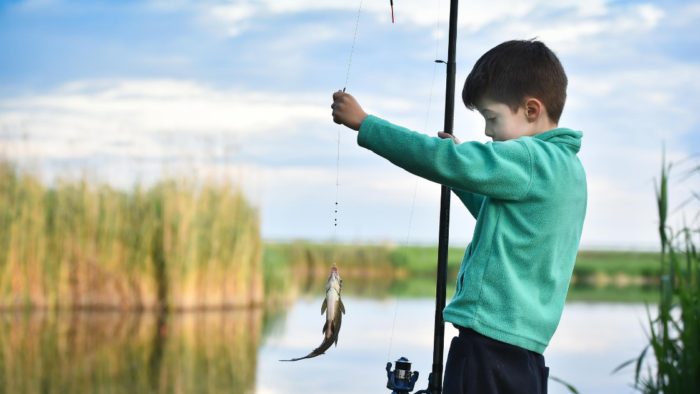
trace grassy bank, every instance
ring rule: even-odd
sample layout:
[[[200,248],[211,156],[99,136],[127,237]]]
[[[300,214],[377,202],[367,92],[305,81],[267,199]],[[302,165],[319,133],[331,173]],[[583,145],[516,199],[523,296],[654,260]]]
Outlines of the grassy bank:
[[[437,259],[437,247],[423,246],[410,246],[404,250],[404,247],[385,246],[341,245],[337,247],[337,262],[343,273],[353,276],[357,275],[370,276],[383,274],[408,275],[434,275]],[[655,277],[660,271],[657,252],[603,251],[579,251],[575,265],[573,275],[579,277],[591,277],[598,275],[616,276],[621,274],[632,277]],[[316,244],[301,242],[293,243],[269,243],[265,245],[265,261],[271,267],[291,266],[296,275],[308,272],[326,274],[334,259],[333,246],[328,244]],[[450,247],[448,255],[448,270],[452,275],[458,272],[466,247]]]
[[[54,187],[46,187],[37,176],[19,171],[11,164],[0,159],[0,284],[0,308],[113,308],[130,309],[153,308],[196,308],[238,306],[263,302],[262,249],[257,210],[246,202],[240,190],[233,185],[184,179],[166,179],[150,187],[136,186],[128,192],[89,182],[84,178],[77,181],[58,181]]]
[[[383,298],[399,295],[403,298],[431,298],[435,296],[435,269],[437,258],[437,247],[411,246],[405,249],[401,247],[374,245],[338,245],[334,251],[333,245],[295,242],[291,243],[267,243],[264,248],[264,264],[266,296],[270,303],[282,302],[296,299],[300,296],[322,296],[325,289],[325,281],[335,257],[341,276],[345,278],[343,292],[348,296]],[[653,276],[659,272],[658,253],[649,252],[595,251],[579,251],[567,301],[591,301],[632,302],[655,301],[658,295],[658,279]],[[448,298],[454,293],[454,284],[465,249],[461,247],[451,247],[448,256]]]

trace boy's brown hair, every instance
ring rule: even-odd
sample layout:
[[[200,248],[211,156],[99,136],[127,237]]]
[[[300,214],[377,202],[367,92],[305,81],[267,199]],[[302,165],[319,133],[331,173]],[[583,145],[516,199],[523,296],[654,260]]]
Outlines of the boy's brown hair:
[[[493,100],[504,103],[514,112],[521,106],[526,96],[534,97],[542,102],[546,109],[549,118],[557,124],[562,114],[566,98],[567,78],[561,63],[555,54],[541,41],[532,40],[514,40],[505,42],[491,49],[479,58],[467,78],[462,93],[462,98],[466,107],[471,110],[476,109],[476,101],[486,96]]]

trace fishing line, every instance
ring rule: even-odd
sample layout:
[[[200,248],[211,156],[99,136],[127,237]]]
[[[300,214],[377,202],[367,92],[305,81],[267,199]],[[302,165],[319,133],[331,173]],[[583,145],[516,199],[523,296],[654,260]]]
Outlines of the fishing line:
[[[440,30],[440,3],[438,0],[437,25],[435,59],[436,61],[434,65],[433,73],[424,129],[426,133],[428,123],[437,66],[437,57],[439,48]],[[337,237],[337,230],[339,178],[339,157],[340,135],[340,128],[338,132],[337,143],[336,176],[336,192],[334,230],[334,266],[336,265],[337,255],[335,244]],[[362,0],[359,5],[358,12],[347,70],[345,84],[343,90],[344,93],[347,87],[357,33],[360,19],[362,4]],[[416,177],[407,233],[404,249],[403,261],[406,263],[408,243],[410,236],[411,227],[419,178]],[[400,291],[397,291],[397,297],[387,359],[388,363],[391,351],[400,295]],[[392,16],[392,23],[394,22],[393,17],[393,0],[391,0]]]
[[[358,12],[356,24],[354,34],[351,51],[346,77],[345,85],[343,89],[344,93],[347,86],[351,64],[356,39],[357,31],[359,24],[360,16],[362,5],[362,0],[361,0]]]
[[[338,205],[339,183],[339,150],[341,133],[339,127],[337,137],[337,149],[336,172],[336,185],[335,208],[334,226],[333,247],[334,256],[333,259],[333,265],[336,266],[337,260],[337,250],[336,246],[337,238],[338,214]],[[349,76],[354,49],[360,18],[362,5],[362,0],[360,0],[356,23],[347,70],[346,79],[343,90],[345,92],[349,78]]]
[[[438,0],[437,26],[435,60],[428,105],[424,129],[424,132],[427,132],[427,128],[433,91],[437,65],[437,58],[439,45],[440,31],[440,2]],[[418,183],[420,178],[416,177],[408,227],[406,239],[404,246],[403,263],[405,264],[407,257],[407,250],[411,227],[413,213],[414,209]],[[389,362],[397,314],[400,296],[400,287],[397,285],[397,296],[389,346],[387,357],[387,363]],[[393,18],[393,0],[392,2],[392,20]]]

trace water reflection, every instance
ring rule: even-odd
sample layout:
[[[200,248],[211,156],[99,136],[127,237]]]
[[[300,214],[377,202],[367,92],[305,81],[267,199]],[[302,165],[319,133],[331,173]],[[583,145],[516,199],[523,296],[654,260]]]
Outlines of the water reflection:
[[[267,326],[273,327],[280,319],[279,314],[256,309],[239,311],[166,314],[93,312],[53,313],[7,313],[0,315],[0,393],[250,393],[254,391],[258,352]]]
[[[328,393],[345,394],[368,392],[387,393],[385,363],[404,356],[413,361],[413,369],[421,372],[416,388],[425,389],[432,362],[432,347],[434,299],[407,299],[399,302],[395,326],[393,320],[396,303],[390,299],[384,301],[347,297],[344,301],[347,310],[337,348],[331,348],[326,355],[294,363],[281,363],[277,360],[306,354],[321,342],[320,325],[322,321],[318,308],[321,299],[300,300],[289,310],[286,329],[282,335],[273,337],[261,348],[258,360],[258,394]],[[559,327],[544,354],[552,375],[570,382],[582,393],[610,394],[633,391],[628,387],[634,376],[633,368],[628,368],[616,374],[611,373],[619,364],[638,355],[646,342],[640,321],[646,316],[643,303],[601,303],[573,302],[566,305]],[[553,394],[565,394],[569,391],[556,382],[550,381],[548,393]],[[446,327],[445,350],[457,332],[449,323]]]
[[[430,278],[389,279],[381,277],[345,279],[343,290],[344,302],[347,310],[337,347],[331,348],[326,355],[294,363],[281,363],[277,360],[304,356],[321,343],[323,319],[320,313],[325,278],[315,277],[299,282],[292,292],[292,300],[286,307],[164,314],[150,313],[82,312],[0,313],[0,393],[223,393],[268,394],[272,393],[383,392],[385,383],[384,364],[405,355],[422,374],[416,387],[425,388],[432,358],[432,332],[434,312],[434,280]],[[609,375],[616,365],[636,355],[645,342],[639,321],[644,318],[643,300],[655,301],[655,289],[572,287],[560,326],[545,356],[553,374],[577,385],[603,393],[624,389],[631,380],[631,374]],[[446,346],[457,331],[447,325]],[[549,393],[565,392],[553,384]],[[598,300],[594,304],[580,300]],[[448,298],[455,289],[448,288]]]

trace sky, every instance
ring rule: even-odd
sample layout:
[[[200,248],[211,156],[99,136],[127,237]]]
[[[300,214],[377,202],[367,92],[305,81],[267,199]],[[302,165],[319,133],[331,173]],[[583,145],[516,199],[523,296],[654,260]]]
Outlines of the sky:
[[[449,1],[396,0],[393,25],[388,1],[363,0],[351,63],[350,57],[360,0],[210,1],[173,0],[131,1],[0,0],[0,152],[51,182],[57,177],[86,173],[95,180],[127,188],[135,182],[152,182],[164,176],[228,177],[240,183],[253,203],[260,208],[263,236],[269,240],[302,239],[349,242],[436,244],[438,230],[440,185],[419,179],[356,144],[356,132],[331,122],[331,94],[345,86],[367,112],[413,130],[433,135],[442,129],[445,98],[445,68],[433,60],[446,59]],[[654,180],[661,168],[662,143],[668,160],[679,162],[700,150],[700,3],[678,1],[648,2],[595,0],[528,1],[460,1],[457,48],[455,134],[462,140],[486,141],[483,117],[464,108],[459,95],[465,79],[479,55],[503,41],[538,37],[560,57],[569,78],[567,102],[559,126],[583,131],[580,158],[587,175],[588,205],[580,248],[597,249],[658,249]],[[471,239],[475,221],[454,196],[450,231],[452,244],[465,246]],[[671,181],[671,208],[681,205],[697,187],[698,177]],[[699,210],[697,199],[673,214],[669,224],[676,225]],[[676,175],[700,162],[692,157],[673,170]],[[337,176],[338,180],[338,228],[333,227]]]

